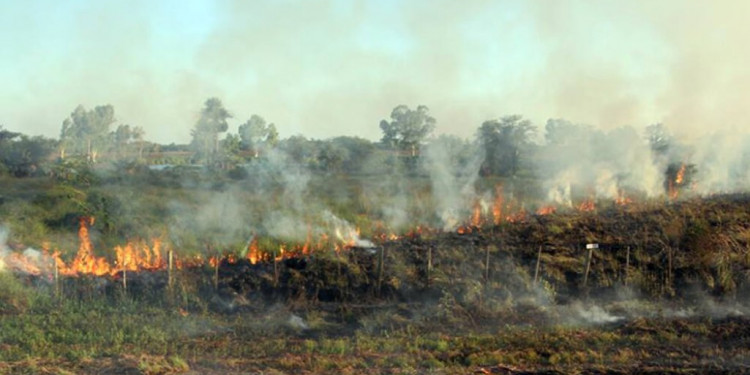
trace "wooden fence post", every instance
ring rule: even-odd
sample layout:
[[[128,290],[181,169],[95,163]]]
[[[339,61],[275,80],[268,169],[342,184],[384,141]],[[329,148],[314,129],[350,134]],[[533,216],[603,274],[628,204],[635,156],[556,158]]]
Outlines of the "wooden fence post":
[[[540,244],[538,251],[536,264],[535,268],[534,279],[534,285],[537,285],[538,281],[539,273],[540,269],[540,265],[542,250],[543,246],[541,245]]]
[[[587,284],[590,271],[590,267],[594,249],[598,249],[598,244],[588,244],[587,243],[586,248],[588,250],[586,260],[585,272],[584,276],[584,280],[583,284],[584,288],[587,287]]]

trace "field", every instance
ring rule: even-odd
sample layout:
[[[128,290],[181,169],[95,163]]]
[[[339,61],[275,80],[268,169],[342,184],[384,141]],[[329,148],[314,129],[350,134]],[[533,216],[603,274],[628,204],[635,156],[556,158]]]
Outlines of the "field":
[[[163,268],[74,276],[11,272],[0,273],[0,373],[168,374],[173,373],[287,374],[298,373],[404,374],[701,373],[748,373],[748,308],[745,301],[750,285],[750,197],[743,195],[620,204],[598,202],[595,210],[562,210],[549,214],[511,212],[497,223],[488,212],[454,230],[430,229],[428,218],[417,228],[389,235],[365,214],[373,203],[353,181],[337,184],[338,191],[325,190],[324,181],[312,180],[308,186],[344,221],[361,225],[363,242],[341,244],[333,250],[291,255],[268,253],[262,261],[251,261],[251,251],[231,241],[224,242],[206,232],[184,233],[180,256],[217,248],[215,261],[187,265],[168,271]],[[42,213],[44,225],[35,225],[32,215],[11,222],[10,250],[21,249],[44,237],[69,246],[62,259],[70,262],[80,239],[74,235],[79,219],[58,203],[78,199],[101,204],[97,222],[89,227],[97,255],[113,259],[101,249],[119,241],[118,233],[159,232],[159,212],[165,208],[152,197],[169,195],[187,206],[201,207],[200,193],[209,196],[215,187],[176,188],[163,181],[149,194],[135,195],[127,185],[105,185],[101,190],[61,191],[61,187],[31,180],[24,186],[7,186],[4,208],[32,212],[54,200],[56,209]],[[265,210],[285,197],[283,193],[265,201],[250,195],[243,197]],[[406,209],[418,212],[430,199],[418,198]],[[138,221],[114,215],[115,211],[140,214]],[[418,192],[426,188],[417,178],[406,188]],[[274,241],[260,238],[261,246],[276,246]],[[299,209],[291,213],[308,216],[310,209]],[[586,250],[587,243],[599,243],[598,249]],[[496,181],[480,181],[491,187]]]

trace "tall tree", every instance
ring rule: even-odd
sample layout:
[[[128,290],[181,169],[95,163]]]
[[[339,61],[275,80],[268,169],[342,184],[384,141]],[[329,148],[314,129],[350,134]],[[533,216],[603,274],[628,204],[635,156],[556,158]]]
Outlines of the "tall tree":
[[[144,139],[145,132],[143,128],[139,126],[134,126],[136,127],[131,128],[131,137],[137,145],[138,149],[138,158],[141,159],[143,158],[143,152],[145,140]]]
[[[251,151],[256,158],[269,147],[274,147],[278,142],[278,133],[274,124],[267,124],[263,117],[254,114],[243,124],[239,126],[239,134],[241,141],[241,145],[242,149]]]
[[[423,105],[418,106],[416,110],[411,110],[407,105],[399,105],[393,109],[390,117],[392,121],[382,120],[380,123],[380,127],[383,132],[382,143],[389,147],[403,151],[408,151],[413,158],[417,155],[421,144],[427,136],[429,136],[435,128],[436,120],[428,114],[429,108]]]
[[[513,115],[494,120],[485,121],[480,127],[477,134],[477,138],[485,153],[485,160],[481,170],[486,174],[492,174],[504,176],[515,176],[520,167],[521,153],[531,144],[531,140],[536,131],[536,127],[532,125],[530,121],[524,119],[518,115]]]
[[[142,159],[143,142],[144,143],[143,137],[145,133],[143,129],[137,126],[133,127],[127,124],[120,124],[114,131],[110,133],[111,143],[117,158],[121,159],[125,157],[133,157],[133,154],[137,153],[137,158]]]
[[[200,158],[204,159],[208,164],[216,158],[219,151],[219,134],[227,131],[228,127],[227,120],[233,117],[218,98],[209,98],[205,102],[198,121],[196,123],[191,133],[193,138],[192,143],[194,150],[198,153]]]
[[[107,146],[109,130],[111,126],[115,121],[114,107],[110,105],[97,106],[93,110],[87,111],[81,104],[71,113],[70,117],[63,121],[60,139],[61,141],[61,158],[65,157],[66,149],[71,149],[78,154],[84,154],[89,162],[95,162],[99,151]]]

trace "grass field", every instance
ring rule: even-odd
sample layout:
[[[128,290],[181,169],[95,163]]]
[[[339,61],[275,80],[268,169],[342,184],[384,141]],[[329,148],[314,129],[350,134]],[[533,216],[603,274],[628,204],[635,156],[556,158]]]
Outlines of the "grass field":
[[[249,181],[227,185],[205,184],[205,176],[192,183],[182,175],[177,184],[165,175],[144,184],[137,181],[102,181],[91,187],[57,185],[43,179],[3,180],[2,212],[10,229],[9,252],[53,242],[68,261],[79,246],[78,217],[90,215],[98,218],[90,230],[96,254],[113,259],[110,249],[128,239],[161,236],[183,257],[214,247],[229,256],[246,244],[249,228],[225,224],[226,212],[238,223],[262,223],[269,213],[313,223],[320,211],[328,210],[347,223],[361,227],[362,238],[372,238],[390,213],[381,207],[398,208],[400,194],[413,196],[401,210],[420,219],[407,223],[427,229],[423,232],[404,230],[399,238],[376,240],[375,249],[314,253],[302,262],[220,263],[219,272],[207,265],[181,270],[173,287],[167,289],[165,270],[133,272],[124,291],[121,275],[63,277],[59,289],[50,277],[0,272],[0,374],[301,374],[509,374],[594,373],[620,374],[665,373],[740,373],[750,371],[747,294],[750,289],[750,199],[743,195],[666,202],[652,200],[621,207],[609,202],[590,212],[565,211],[550,215],[527,215],[523,221],[467,226],[468,234],[429,228],[437,222],[429,182],[416,176],[398,184],[378,183],[377,178],[316,175],[305,182],[303,190],[274,190],[274,185]],[[602,245],[589,259],[582,246],[591,241]],[[477,183],[491,190],[499,181],[482,180]],[[277,246],[282,239],[261,239],[269,246]],[[232,208],[211,213],[217,204]],[[304,202],[304,207],[289,206],[289,202]],[[522,206],[511,201],[506,208]]]

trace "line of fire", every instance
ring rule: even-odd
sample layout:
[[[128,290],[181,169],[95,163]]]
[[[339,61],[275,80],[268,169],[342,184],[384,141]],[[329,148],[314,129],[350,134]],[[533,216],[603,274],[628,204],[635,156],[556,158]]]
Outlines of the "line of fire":
[[[79,217],[78,246],[74,258],[65,260],[60,249],[48,245],[39,253],[10,252],[1,259],[7,268],[21,274],[52,277],[77,277],[83,275],[121,277],[127,272],[152,271],[202,267],[208,266],[216,268],[222,263],[233,264],[243,259],[253,265],[264,263],[277,263],[287,259],[306,258],[322,252],[342,253],[355,248],[376,248],[386,242],[441,232],[446,230],[419,226],[402,233],[395,233],[379,222],[370,231],[373,235],[371,240],[360,241],[360,229],[348,226],[330,228],[330,233],[319,233],[315,235],[309,231],[304,242],[287,243],[280,241],[272,241],[272,248],[260,246],[259,235],[253,234],[242,249],[233,251],[217,249],[209,243],[203,253],[209,255],[181,256],[164,239],[159,237],[148,240],[134,240],[115,247],[106,255],[97,257],[88,231],[95,223],[96,217]],[[554,204],[541,205],[534,210],[527,210],[522,203],[506,198],[502,184],[497,184],[490,199],[474,199],[468,217],[449,231],[461,235],[465,235],[502,226],[525,222],[532,216],[554,215],[559,211],[570,211],[584,213],[596,211],[598,203],[606,203],[590,193],[578,202],[567,207]],[[678,200],[681,191],[690,190],[696,186],[686,176],[687,167],[684,163],[668,171],[665,185],[667,199],[672,202]],[[621,188],[615,199],[608,204],[624,211],[638,203]]]

